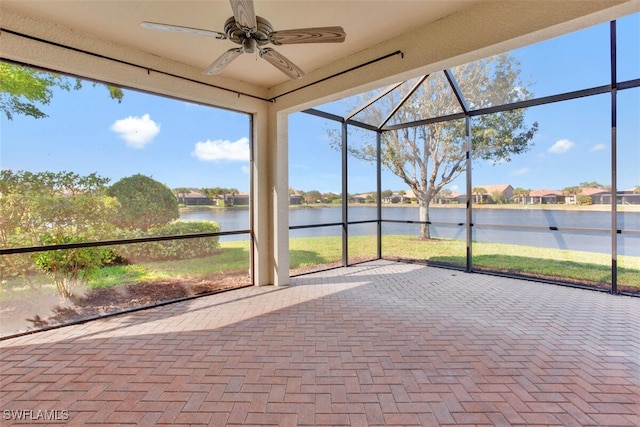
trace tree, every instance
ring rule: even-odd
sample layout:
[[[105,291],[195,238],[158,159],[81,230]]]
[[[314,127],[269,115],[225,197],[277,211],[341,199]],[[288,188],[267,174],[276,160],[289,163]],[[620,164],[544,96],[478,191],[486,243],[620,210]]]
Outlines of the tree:
[[[530,190],[521,187],[517,187],[513,192],[514,200],[518,202],[522,201],[522,204],[526,204],[527,197],[529,196],[530,192]]]
[[[334,192],[323,193],[322,197],[326,202],[327,203],[333,204],[340,203],[341,201],[341,195],[333,193]]]
[[[472,195],[473,193],[476,197],[475,198],[475,202],[478,203],[482,203],[484,199],[484,197],[482,197],[488,193],[486,189],[482,187],[474,187],[472,190]]]
[[[590,196],[584,195],[578,195],[577,198],[577,204],[580,205],[591,205],[593,204],[593,200]]]
[[[436,196],[438,204],[439,203],[449,203],[450,199],[452,199],[454,195],[453,191],[448,188],[444,188],[440,190]]]
[[[304,197],[307,204],[312,204],[316,203],[322,199],[322,194],[317,190],[312,190],[305,193]]]
[[[80,79],[74,79],[58,74],[36,70],[31,68],[0,61],[0,111],[4,112],[8,120],[12,120],[14,115],[26,115],[37,119],[49,116],[41,110],[41,106],[50,104],[53,96],[53,89],[58,88],[66,91],[82,89],[82,83]],[[121,88],[105,85],[111,98],[121,102],[124,95]]]
[[[491,198],[495,204],[501,204],[505,203],[505,198],[504,194],[500,191],[495,191],[491,194]]]
[[[460,119],[382,132],[381,157],[382,164],[406,183],[418,199],[421,220],[420,239],[429,239],[429,205],[441,189],[455,180],[466,170],[467,153],[464,120]],[[468,96],[468,104],[474,109],[511,103],[532,97],[525,82],[521,81],[518,61],[507,54],[470,63],[456,68],[454,73],[459,85]],[[471,133],[471,153],[475,159],[496,163],[509,161],[511,157],[527,151],[537,128],[537,122],[528,127],[525,122],[524,109],[519,109],[473,117]],[[408,123],[426,118],[443,117],[459,111],[455,95],[444,77],[440,74],[431,77],[419,88],[395,114],[393,123]],[[396,90],[361,112],[358,118],[367,123],[381,123],[389,111],[407,94],[407,90]],[[376,148],[372,138],[362,138],[359,144],[350,144],[348,148],[349,153],[359,159],[370,162],[376,162]],[[339,135],[331,133],[333,147],[340,147]]]
[[[591,182],[581,182],[579,185],[580,188],[605,188],[605,186],[595,181]]]
[[[223,192],[223,198],[225,201],[225,205],[228,206],[234,206],[234,195],[239,194],[239,190],[235,188],[224,188],[220,190],[224,191]]]
[[[224,195],[227,190],[220,187],[215,187],[213,188],[201,188],[200,191],[204,194],[217,205],[219,200],[222,199],[224,205],[225,200],[224,199]]]
[[[566,187],[562,189],[562,193],[570,204],[573,203],[577,203],[577,199],[576,195],[580,193],[580,187],[578,186],[569,186],[571,187]]]
[[[0,175],[0,247],[7,248],[72,243],[96,240],[109,236],[112,228],[109,221],[117,213],[118,201],[105,195],[105,187],[109,180],[94,174],[82,176],[72,172],[42,172],[36,173],[21,171],[1,170]],[[22,276],[28,285],[37,289],[30,279],[29,274],[35,271],[35,266],[52,275],[60,296],[67,297],[71,295],[71,287],[82,277],[87,277],[89,273],[100,266],[108,253],[104,248],[76,248],[70,249],[11,255],[0,257],[0,276]]]
[[[10,247],[10,239],[19,235],[23,245],[40,245],[40,236],[44,234],[56,234],[61,232],[72,235],[85,235],[90,234],[96,237],[103,237],[110,229],[108,219],[115,214],[117,207],[117,200],[106,197],[105,186],[110,180],[93,173],[84,177],[72,172],[42,172],[36,173],[21,171],[14,172],[7,169],[0,171],[0,243],[4,247]]]
[[[81,281],[86,280],[92,276],[104,263],[105,259],[109,258],[111,254],[109,250],[98,247],[71,248],[70,249],[45,251],[34,254],[33,259],[34,263],[45,272],[52,277],[57,289],[59,296],[65,299],[70,298],[73,294],[74,288],[79,285]],[[42,243],[48,245],[66,243],[77,243],[85,241],[77,236],[73,236],[60,234],[55,236],[47,234]]]
[[[381,196],[383,200],[386,199],[390,199],[393,195],[393,191],[389,189],[390,190],[384,190],[381,192]]]
[[[121,206],[112,222],[119,227],[126,229],[139,229],[146,231],[152,227],[160,227],[179,217],[178,201],[169,187],[149,177],[139,174],[124,178],[114,184],[107,190],[107,194],[118,199]]]

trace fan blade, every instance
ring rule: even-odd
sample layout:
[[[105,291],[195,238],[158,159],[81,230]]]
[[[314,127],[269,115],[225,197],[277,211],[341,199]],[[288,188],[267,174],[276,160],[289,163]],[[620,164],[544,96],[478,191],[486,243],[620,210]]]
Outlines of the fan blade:
[[[200,35],[209,37],[213,37],[219,39],[225,39],[228,37],[224,34],[219,32],[187,27],[151,22],[144,21],[139,24],[144,28],[155,30],[167,31],[181,33]]]
[[[265,48],[260,51],[260,56],[273,65],[285,74],[291,78],[295,79],[299,79],[305,76],[305,72],[281,54],[274,50],[270,48]]]
[[[237,25],[243,30],[250,33],[254,32],[257,28],[256,16],[255,13],[253,0],[230,0],[231,7],[233,11],[234,17]]]
[[[229,50],[223,54],[218,58],[207,68],[203,72],[204,74],[211,75],[217,74],[221,72],[224,68],[238,56],[243,52],[241,48],[235,48]]]
[[[269,41],[273,44],[278,45],[289,44],[312,43],[337,43],[344,42],[346,35],[342,27],[338,26],[333,26],[329,27],[321,27],[275,31],[269,34]]]

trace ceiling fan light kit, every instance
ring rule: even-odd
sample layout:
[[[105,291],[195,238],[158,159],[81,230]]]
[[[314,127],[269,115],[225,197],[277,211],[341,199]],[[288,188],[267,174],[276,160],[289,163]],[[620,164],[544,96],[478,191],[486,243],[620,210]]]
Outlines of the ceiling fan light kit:
[[[241,46],[230,49],[221,55],[208,67],[202,72],[208,75],[215,75],[223,71],[226,66],[242,53],[253,53],[257,50],[259,56],[277,68],[291,79],[299,79],[305,76],[304,71],[283,55],[272,48],[263,47],[268,44],[276,45],[316,43],[339,43],[345,40],[346,35],[342,27],[336,26],[308,28],[274,31],[272,25],[265,19],[255,15],[253,0],[230,0],[233,16],[227,19],[224,25],[224,33],[214,31],[181,26],[144,21],[140,24],[143,28],[211,37],[222,40],[227,39]]]

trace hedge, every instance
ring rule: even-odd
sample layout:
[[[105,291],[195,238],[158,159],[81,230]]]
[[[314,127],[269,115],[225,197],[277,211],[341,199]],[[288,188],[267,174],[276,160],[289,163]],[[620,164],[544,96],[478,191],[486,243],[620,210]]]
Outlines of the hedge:
[[[213,255],[220,251],[219,236],[183,239],[127,244],[114,246],[112,250],[115,256],[115,263],[135,263],[195,258]],[[134,238],[164,236],[178,236],[191,234],[220,232],[220,228],[218,224],[212,221],[174,221],[164,226],[152,228],[144,232],[140,230],[126,231],[121,230],[119,238]]]

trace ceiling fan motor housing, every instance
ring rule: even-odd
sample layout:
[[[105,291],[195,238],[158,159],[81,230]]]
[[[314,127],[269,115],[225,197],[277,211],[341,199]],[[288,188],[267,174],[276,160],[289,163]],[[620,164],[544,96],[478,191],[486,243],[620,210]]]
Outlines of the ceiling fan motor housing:
[[[273,32],[273,26],[265,19],[256,15],[256,28],[250,32],[247,32],[238,26],[234,17],[232,16],[225,22],[224,31],[228,39],[237,44],[242,45],[246,52],[252,52],[255,50],[255,45],[260,46],[263,46],[269,43],[269,34]],[[247,39],[252,39],[256,42],[254,46],[253,42],[246,42]],[[249,51],[245,49],[252,47],[252,45],[254,50]]]

